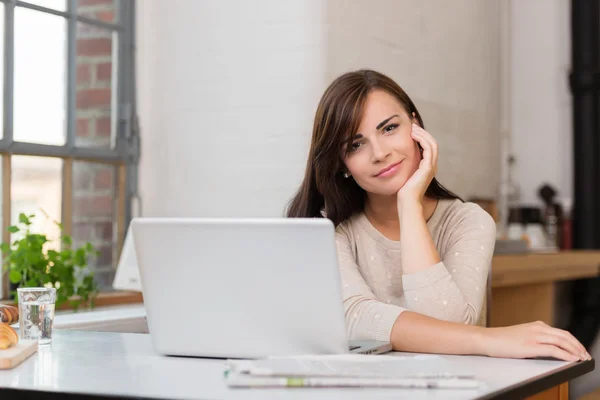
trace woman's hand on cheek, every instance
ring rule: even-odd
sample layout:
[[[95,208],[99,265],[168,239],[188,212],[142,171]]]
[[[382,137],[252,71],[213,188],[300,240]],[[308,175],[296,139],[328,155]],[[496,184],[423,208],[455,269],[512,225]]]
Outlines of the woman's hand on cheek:
[[[407,181],[399,191],[397,195],[399,204],[408,201],[421,201],[429,185],[437,173],[438,145],[435,139],[426,131],[419,126],[413,123],[412,126],[411,136],[415,141],[419,143],[422,149],[422,157],[418,168],[412,176]]]

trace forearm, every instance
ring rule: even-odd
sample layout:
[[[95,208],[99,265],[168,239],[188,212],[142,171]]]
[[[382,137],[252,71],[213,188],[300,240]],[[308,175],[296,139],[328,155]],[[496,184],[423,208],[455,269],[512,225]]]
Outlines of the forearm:
[[[475,303],[468,299],[454,281],[442,262],[422,272],[402,276],[405,298],[405,306],[408,310],[446,321],[472,324],[478,321],[481,306],[481,302]]]
[[[440,258],[426,223],[421,203],[415,200],[398,200],[398,210],[400,222],[400,236],[403,272],[406,275],[421,271],[434,265],[440,262]]]
[[[389,341],[394,324],[401,312],[406,311],[401,307],[390,304],[385,304],[376,300],[368,298],[364,296],[357,296],[344,300],[347,333],[348,337],[353,340],[370,340]]]
[[[392,329],[391,340],[394,350],[412,352],[466,355],[470,354],[487,355],[487,348],[485,344],[485,329],[481,327],[443,321],[413,312],[406,311],[399,315]]]
[[[443,262],[422,267],[420,271],[414,271],[413,265],[403,265],[404,272],[402,279],[407,309],[442,320],[467,323],[474,323],[478,321],[485,294],[495,242],[495,223],[489,214],[476,205],[467,203],[461,206],[459,213],[449,217],[450,236],[443,241],[444,252],[439,255],[443,257]],[[407,223],[407,230],[415,226],[414,217],[423,214],[416,211],[413,203],[407,203],[403,208],[399,207],[399,211],[405,209],[403,221]],[[407,257],[411,257],[418,251],[426,255],[431,253],[422,249],[416,249],[416,244],[409,244]],[[402,234],[402,241],[412,239],[416,234]],[[426,245],[433,244],[429,234],[422,242]],[[433,263],[436,259],[427,261]]]

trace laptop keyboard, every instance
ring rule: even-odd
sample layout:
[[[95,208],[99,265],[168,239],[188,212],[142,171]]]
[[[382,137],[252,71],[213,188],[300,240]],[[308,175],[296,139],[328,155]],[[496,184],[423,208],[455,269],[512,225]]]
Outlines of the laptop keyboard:
[[[361,346],[349,346],[349,350],[351,351],[359,348]]]

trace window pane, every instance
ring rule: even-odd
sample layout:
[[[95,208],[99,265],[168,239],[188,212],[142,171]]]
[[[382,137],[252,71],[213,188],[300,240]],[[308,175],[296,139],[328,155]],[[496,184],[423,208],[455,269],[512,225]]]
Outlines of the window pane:
[[[77,13],[79,15],[109,23],[115,23],[118,19],[118,7],[119,5],[118,0],[76,0],[77,4]]]
[[[75,144],[81,147],[114,147],[116,134],[115,123],[116,119],[115,115],[117,108],[113,106],[115,102],[116,93],[117,41],[118,35],[112,31],[78,22],[76,34],[77,73],[76,80],[76,121]]]
[[[14,82],[14,140],[47,144],[61,145],[65,143],[66,121],[66,37],[67,21],[62,17],[19,7],[15,11],[15,47]]]
[[[28,3],[47,8],[53,9],[59,11],[63,11],[63,12],[67,10],[67,4],[66,0],[27,0],[24,2]]]
[[[11,191],[11,224],[17,224],[19,220],[18,215],[22,213],[35,215],[31,228],[32,232],[46,234],[51,241],[49,248],[59,249],[60,243],[60,230],[55,221],[61,221],[62,190],[62,160],[57,158],[25,156],[12,156],[11,161],[12,166]]]
[[[95,272],[96,281],[102,290],[111,290],[112,281],[114,276],[116,260],[115,210],[116,188],[116,166],[79,161],[73,161],[73,238],[74,244],[79,246],[88,242],[92,243],[101,254],[90,263]]]

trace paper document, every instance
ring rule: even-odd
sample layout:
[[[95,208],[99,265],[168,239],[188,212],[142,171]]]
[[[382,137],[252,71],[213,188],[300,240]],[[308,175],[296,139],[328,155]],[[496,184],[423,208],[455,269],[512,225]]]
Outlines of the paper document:
[[[225,376],[227,383],[230,387],[393,387],[414,388],[477,389],[481,383],[475,379],[475,374],[468,371],[454,371],[452,364],[438,356],[340,355],[334,356],[317,356],[281,357],[257,360],[228,360]]]
[[[341,355],[339,356],[285,357],[267,359],[234,361],[235,368],[238,372],[250,374],[254,376],[277,376],[362,377],[382,377],[399,378],[428,377],[435,378],[439,377],[446,378],[474,378],[474,374],[469,372],[463,373],[456,373],[449,362],[438,356],[424,356],[352,355]]]

